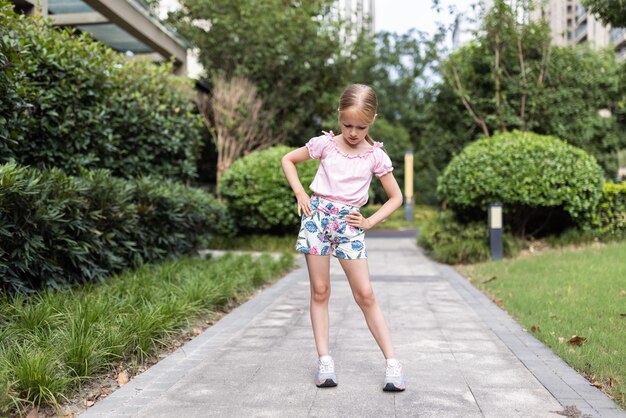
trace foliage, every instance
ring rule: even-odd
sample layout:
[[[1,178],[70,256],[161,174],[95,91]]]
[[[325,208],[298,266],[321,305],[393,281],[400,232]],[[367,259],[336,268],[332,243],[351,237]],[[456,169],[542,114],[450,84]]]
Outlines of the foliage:
[[[129,181],[113,177],[105,170],[83,171],[81,177],[70,177],[58,169],[40,170],[9,163],[0,167],[0,236],[4,237],[0,242],[0,289],[27,291],[45,286],[54,287],[96,280],[146,261],[158,260],[173,255],[189,253],[201,246],[213,234],[232,234],[233,227],[225,208],[211,196],[198,189],[194,189],[160,178],[141,178]]]
[[[562,209],[576,222],[584,224],[596,208],[603,179],[601,171],[594,158],[582,150],[553,137],[539,135],[527,132],[512,131],[479,140],[469,145],[451,161],[440,179],[438,192],[452,209],[461,214],[476,212],[483,220],[486,207],[492,202],[501,202],[508,213],[519,217],[511,216],[510,222],[516,234],[524,236],[533,214],[548,222],[551,211],[543,208]]]
[[[231,215],[240,229],[247,232],[262,232],[283,233],[297,230],[299,221],[294,195],[282,172],[281,158],[292,149],[285,146],[277,146],[261,151],[255,152],[238,160],[225,172],[220,181],[219,188]],[[298,165],[299,179],[309,194],[308,187],[314,178],[318,165],[318,161],[307,161]]]
[[[619,27],[621,28],[626,27],[626,2],[623,0],[581,0],[582,5],[591,13],[596,15],[606,25],[610,25],[613,27]]]
[[[608,182],[603,184],[602,191],[597,209],[594,213],[591,223],[595,230],[602,234],[615,235],[626,234],[626,182],[618,183]]]
[[[7,17],[12,11],[12,4],[0,0],[0,95],[1,99],[0,104],[0,163],[6,162],[12,154],[11,150],[24,136],[24,127],[21,121],[21,116],[28,104],[21,89],[20,80],[25,76],[14,64],[18,59],[18,41],[13,25],[7,24]]]
[[[412,145],[410,141],[408,132],[403,126],[398,123],[393,124],[381,117],[377,117],[375,122],[370,130],[370,134],[374,140],[383,142],[385,151],[389,156],[394,166],[393,175],[401,186],[404,179],[405,167],[404,158],[406,151],[412,149]],[[387,196],[380,182],[376,176],[373,176],[369,193],[371,198],[370,203],[379,202],[386,202]]]
[[[439,57],[439,43],[442,39],[440,33],[430,37],[424,32],[420,32],[413,29],[403,34],[385,32],[377,32],[373,38],[363,38],[360,47],[358,59],[355,66],[353,79],[372,86],[377,93],[379,106],[378,114],[395,126],[399,125],[407,130],[412,140],[416,140],[423,128],[425,122],[424,113],[424,107],[429,99],[425,92],[436,63]]]
[[[255,85],[269,112],[274,115],[271,125],[272,135],[283,136],[286,131],[292,140],[299,143],[312,131],[319,131],[321,121],[335,112],[340,91],[350,82],[351,67],[356,58],[354,51],[359,43],[350,41],[351,34],[355,32],[347,20],[337,19],[333,13],[331,0],[320,0],[286,3],[280,0],[244,0],[235,2],[228,0],[205,1],[201,0],[182,0],[180,9],[169,16],[168,20],[185,38],[190,40],[199,50],[199,59],[207,75],[221,75],[228,78],[238,76],[247,78]]]
[[[199,100],[199,107],[203,114],[205,123],[214,134],[218,160],[217,165],[217,181],[236,159],[253,151],[263,149],[279,142],[280,137],[270,135],[267,128],[270,117],[263,112],[263,102],[257,95],[257,89],[250,81],[242,77],[234,77],[228,80],[220,76],[215,78],[213,91],[211,97],[203,94]]]
[[[0,87],[3,97],[0,113],[0,162],[13,159],[19,163],[42,167],[59,167],[69,174],[77,174],[81,168],[109,168],[115,175],[126,177],[148,174],[187,179],[196,175],[195,162],[199,153],[201,130],[201,118],[195,112],[192,86],[188,81],[171,74],[171,63],[160,65],[147,62],[128,62],[122,56],[85,34],[78,36],[69,30],[55,30],[48,22],[36,17],[24,18],[13,13],[5,0],[0,0],[3,37],[0,46]]]
[[[472,40],[450,54],[442,63],[440,71],[444,77],[433,92],[433,102],[425,109],[423,133],[416,151],[417,185],[423,189],[418,191],[430,201],[434,200],[433,191],[436,186],[436,179],[455,154],[460,153],[464,146],[482,136],[516,129],[556,136],[588,152],[595,157],[607,176],[613,177],[616,169],[615,151],[626,147],[626,136],[623,126],[625,120],[619,83],[621,70],[611,50],[594,50],[587,46],[567,47],[550,46],[549,27],[543,22],[519,23],[513,11],[502,1],[496,1],[483,25]],[[609,109],[613,116],[601,117],[599,109]]]
[[[486,221],[460,222],[452,211],[445,211],[436,216],[430,218],[419,231],[418,244],[429,252],[431,257],[438,261],[449,264],[461,264],[481,262],[490,259],[489,237]],[[509,234],[504,234],[503,247],[505,256],[509,256],[518,251],[519,246]]]
[[[243,300],[255,289],[289,270],[293,266],[294,256],[285,253],[278,260],[266,255],[254,258],[247,256],[227,256],[217,259],[184,258],[156,265],[147,265],[112,278],[105,283],[91,284],[72,291],[42,291],[28,298],[20,294],[12,296],[3,295],[0,301],[0,416],[16,416],[32,404],[36,406],[49,404],[56,405],[65,396],[72,396],[84,380],[108,374],[111,370],[145,364],[147,358],[178,345],[192,334],[189,323],[197,319],[215,319],[217,311],[223,312]]]

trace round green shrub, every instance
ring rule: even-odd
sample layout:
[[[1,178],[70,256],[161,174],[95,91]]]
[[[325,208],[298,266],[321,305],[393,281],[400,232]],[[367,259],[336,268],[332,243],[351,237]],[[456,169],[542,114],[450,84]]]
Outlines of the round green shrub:
[[[490,258],[490,252],[488,230],[486,222],[480,222],[476,221],[468,223],[460,222],[451,211],[445,211],[429,219],[420,230],[418,238],[418,245],[428,251],[433,259],[448,264],[462,264],[486,261]],[[518,250],[518,246],[510,234],[505,234],[503,241],[504,256],[514,255]]]
[[[471,212],[477,210],[483,212],[490,202],[502,202],[506,210],[513,211],[520,208],[562,208],[576,223],[582,223],[589,218],[595,209],[599,199],[603,177],[602,171],[594,158],[582,150],[554,137],[540,135],[528,132],[511,131],[503,133],[479,140],[469,145],[451,161],[439,179],[438,194],[457,213]]]
[[[239,229],[248,232],[265,232],[280,233],[296,229],[300,221],[297,212],[295,197],[282,171],[281,158],[293,148],[284,146],[278,146],[253,153],[237,160],[222,176],[219,182],[219,189],[221,196],[226,202],[232,216]],[[297,166],[300,180],[306,191],[310,193],[309,187],[315,175],[318,165],[318,161],[307,161]]]

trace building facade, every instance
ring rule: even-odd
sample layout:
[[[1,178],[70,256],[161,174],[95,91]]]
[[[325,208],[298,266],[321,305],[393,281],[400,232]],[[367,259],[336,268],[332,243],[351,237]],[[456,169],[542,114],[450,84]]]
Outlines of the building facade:
[[[544,0],[539,2],[531,13],[531,19],[536,21],[544,18],[551,29],[553,44],[563,46],[571,46],[586,43],[596,48],[614,47],[618,58],[623,59],[626,55],[626,32],[620,28],[613,29],[609,26],[603,24],[592,14],[587,12],[579,0]]]
[[[371,33],[374,33],[375,29],[375,0],[336,0],[336,6],[338,11],[338,15],[342,18],[351,20],[356,26],[356,30],[359,31],[365,28]]]

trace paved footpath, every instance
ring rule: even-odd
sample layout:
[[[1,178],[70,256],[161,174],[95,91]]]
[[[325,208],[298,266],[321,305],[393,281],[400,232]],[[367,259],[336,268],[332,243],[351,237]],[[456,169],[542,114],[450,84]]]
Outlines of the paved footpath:
[[[626,417],[626,413],[567,365],[452,269],[429,261],[416,247],[414,237],[371,237],[367,239],[374,290],[387,318],[397,354],[404,364],[407,390],[401,393],[383,393],[384,360],[368,330],[361,312],[352,298],[348,284],[336,260],[331,263],[332,293],[330,305],[331,327],[331,351],[335,359],[339,387],[318,389],[313,382],[317,361],[308,312],[309,288],[306,268],[300,268],[236,309],[202,334],[84,413],[81,417],[389,417],[561,417],[575,406],[582,414],[568,416]]]

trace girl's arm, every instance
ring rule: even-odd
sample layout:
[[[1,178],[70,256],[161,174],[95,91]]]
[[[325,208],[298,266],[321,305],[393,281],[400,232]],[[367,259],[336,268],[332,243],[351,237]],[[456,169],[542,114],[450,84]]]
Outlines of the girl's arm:
[[[381,183],[389,199],[373,214],[369,218],[365,218],[358,212],[352,212],[346,217],[348,224],[357,227],[367,230],[374,226],[385,219],[401,206],[403,202],[402,192],[392,172],[390,172],[380,177]]]
[[[298,205],[298,213],[299,217],[303,212],[306,216],[310,216],[311,212],[310,198],[306,192],[299,179],[295,165],[304,161],[311,159],[307,147],[302,147],[288,153],[282,157],[281,162],[283,171],[296,197]]]

